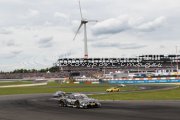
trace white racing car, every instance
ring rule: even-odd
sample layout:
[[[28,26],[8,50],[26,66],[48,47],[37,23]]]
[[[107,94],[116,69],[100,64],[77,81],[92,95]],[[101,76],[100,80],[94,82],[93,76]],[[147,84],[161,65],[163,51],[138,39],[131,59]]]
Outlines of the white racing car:
[[[53,94],[53,98],[59,98],[63,96],[65,96],[65,92],[61,91],[58,91]]]
[[[101,107],[101,105],[98,100],[96,100],[92,98],[88,98],[85,94],[77,93],[73,93],[69,94],[61,95],[63,96],[58,99],[58,103],[60,107],[68,107],[83,108],[88,108],[97,107],[95,108]]]

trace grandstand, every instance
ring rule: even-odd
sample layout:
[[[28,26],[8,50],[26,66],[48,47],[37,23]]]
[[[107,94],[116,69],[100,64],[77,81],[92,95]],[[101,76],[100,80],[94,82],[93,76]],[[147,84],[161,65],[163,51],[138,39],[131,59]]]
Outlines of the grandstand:
[[[177,69],[176,67],[178,63],[179,65],[180,59],[180,55],[144,55],[134,58],[64,58],[58,59],[57,65],[61,71],[80,71],[103,70],[103,69],[110,70],[131,70],[136,71],[137,69],[142,70],[147,70],[151,71],[157,69],[171,69],[175,70]]]
[[[79,75],[83,75],[89,77],[98,78],[108,73],[118,71],[123,71],[131,73],[142,72],[154,72],[160,70],[165,70],[173,72],[177,72],[177,64],[179,67],[180,63],[180,55],[143,55],[133,58],[64,58],[58,59],[57,63],[52,67],[54,69],[49,68],[50,72],[42,72],[35,71],[37,72],[15,73],[11,73],[13,72],[7,73],[0,73],[0,79],[14,79],[33,78],[37,77],[50,78],[63,78],[75,76]]]

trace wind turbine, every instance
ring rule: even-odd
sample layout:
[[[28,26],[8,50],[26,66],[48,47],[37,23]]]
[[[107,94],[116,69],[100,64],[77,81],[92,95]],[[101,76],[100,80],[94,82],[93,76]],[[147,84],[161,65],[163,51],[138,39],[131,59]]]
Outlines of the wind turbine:
[[[99,22],[96,20],[88,20],[84,18],[83,17],[81,8],[81,4],[79,0],[79,6],[81,18],[81,22],[75,35],[73,39],[74,41],[76,38],[76,37],[80,30],[83,25],[84,27],[84,58],[88,58],[88,52],[87,39],[87,29],[85,28],[87,28],[86,24],[89,22]]]

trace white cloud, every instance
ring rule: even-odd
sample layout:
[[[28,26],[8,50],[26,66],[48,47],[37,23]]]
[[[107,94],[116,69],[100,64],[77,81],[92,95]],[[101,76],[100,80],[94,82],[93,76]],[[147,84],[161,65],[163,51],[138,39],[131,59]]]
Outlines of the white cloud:
[[[12,59],[17,56],[21,53],[22,53],[22,49],[21,51],[19,48],[12,48],[14,49],[10,49],[2,53],[1,51],[0,56],[0,58],[3,59],[7,60],[8,59]]]
[[[124,15],[116,18],[111,18],[98,23],[92,27],[92,31],[94,35],[112,34],[114,34],[122,32],[129,30],[133,30],[133,29],[142,31],[146,31],[146,32],[155,30],[160,27],[163,26],[166,18],[164,16],[153,19],[155,20],[149,21],[148,22],[142,17],[131,17],[128,15]]]
[[[26,23],[27,21],[31,22],[28,20],[34,19],[40,16],[40,11],[36,9],[28,9],[26,10],[19,15],[19,20],[22,20],[23,23]],[[24,20],[25,18],[25,22]]]
[[[0,34],[12,34],[13,32],[12,31],[5,28],[1,28],[0,30]]]
[[[140,45],[135,43],[129,43],[121,44],[123,43],[119,44],[121,43],[112,42],[108,42],[104,43],[100,42],[101,43],[95,43],[91,45],[94,47],[103,48],[108,49],[106,48],[112,49],[110,48],[124,49],[134,49],[132,50],[136,49],[140,49],[148,46],[144,45]]]
[[[29,9],[28,11],[28,13],[29,11],[28,16],[31,17],[37,16],[41,13],[37,10],[33,9]]]
[[[38,42],[40,48],[46,48],[54,46],[53,45],[53,37],[51,36],[49,37],[40,38],[40,40]]]
[[[162,17],[159,17],[152,21],[150,21],[146,23],[144,23],[136,27],[137,30],[148,31],[152,31],[157,29],[163,26],[165,22],[166,18],[164,16],[160,16]]]
[[[5,40],[7,41],[3,41],[3,43],[5,46],[12,47],[17,46],[17,45],[14,40]]]
[[[126,30],[129,29],[128,18],[128,16],[121,16],[116,18],[112,18],[102,21],[103,22],[98,22],[92,29],[92,30],[95,35],[104,34],[113,34],[121,32]]]
[[[69,17],[68,16],[64,14],[59,12],[55,12],[54,15],[54,17],[59,18],[59,17],[64,19],[68,19]]]

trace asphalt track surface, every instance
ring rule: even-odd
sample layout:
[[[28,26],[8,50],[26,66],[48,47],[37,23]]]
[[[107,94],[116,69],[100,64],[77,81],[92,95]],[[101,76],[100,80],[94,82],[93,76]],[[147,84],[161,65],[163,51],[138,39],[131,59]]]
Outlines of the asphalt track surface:
[[[180,120],[180,101],[113,101],[102,101],[102,108],[80,109],[64,107],[60,108],[57,104],[57,101],[50,99],[52,95],[50,94],[35,94],[33,95],[14,95],[0,96],[0,120]]]

